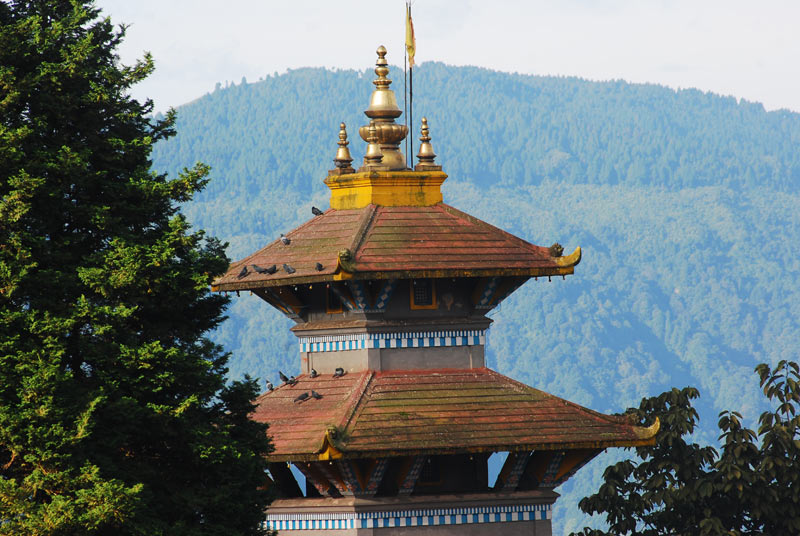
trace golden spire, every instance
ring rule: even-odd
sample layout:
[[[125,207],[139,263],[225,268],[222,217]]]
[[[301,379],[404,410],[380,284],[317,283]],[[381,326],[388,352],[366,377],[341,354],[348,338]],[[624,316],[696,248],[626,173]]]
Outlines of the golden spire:
[[[422,121],[420,141],[421,141],[420,148],[417,156],[418,160],[418,164],[414,167],[416,171],[431,170],[441,170],[441,166],[436,165],[434,161],[436,155],[433,150],[430,140],[428,123],[426,117],[422,117]]]
[[[364,158],[364,167],[361,169],[370,168],[375,168],[379,166],[385,170],[385,166],[381,166],[384,156],[382,152],[381,147],[377,142],[377,128],[376,130],[375,120],[371,120],[368,129],[367,141],[369,142],[367,148]]]
[[[383,165],[388,166],[388,170],[399,170],[406,169],[405,159],[399,147],[400,142],[406,137],[408,130],[405,125],[396,124],[394,120],[402,114],[397,104],[396,97],[390,86],[392,82],[387,76],[389,72],[388,63],[385,57],[387,52],[385,47],[381,45],[376,51],[378,56],[375,71],[377,77],[373,82],[375,88],[372,93],[369,106],[364,114],[374,121],[376,132],[376,140],[383,154]],[[363,140],[369,142],[369,126],[362,126],[358,131]]]
[[[348,146],[346,127],[345,123],[343,121],[340,125],[338,147],[334,161],[336,167],[343,173],[354,172],[354,170],[351,166],[352,158],[349,151]]]

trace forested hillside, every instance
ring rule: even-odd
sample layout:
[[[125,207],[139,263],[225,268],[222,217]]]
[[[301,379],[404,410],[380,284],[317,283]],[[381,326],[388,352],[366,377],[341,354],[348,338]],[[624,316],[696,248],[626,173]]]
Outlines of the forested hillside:
[[[528,282],[495,312],[489,339],[490,365],[533,386],[604,412],[616,412],[673,386],[695,385],[701,392],[702,439],[714,436],[717,412],[730,407],[752,420],[760,410],[755,364],[797,358],[796,342],[800,337],[800,261],[794,249],[800,238],[800,114],[764,111],[762,105],[690,90],[675,91],[658,86],[510,74],[427,63],[415,70],[415,122],[427,115],[438,160],[450,176],[444,185],[445,201],[535,243],[584,247],[584,260],[567,280]],[[372,72],[303,69],[222,88],[178,109],[177,137],[156,145],[154,169],[171,173],[200,160],[212,165],[212,183],[185,210],[194,224],[231,243],[228,254],[235,259],[256,249],[310,217],[311,204],[327,208],[327,190],[322,181],[335,153],[339,121],[347,122],[354,159],[359,163],[365,146],[355,135],[372,89]],[[216,337],[233,354],[231,373],[235,378],[246,372],[274,380],[277,368],[296,373],[298,349],[286,319],[255,297],[237,297]],[[601,456],[559,491],[566,495],[556,503],[555,533],[567,532],[584,524],[576,502],[599,482],[597,475],[618,452]],[[402,72],[393,68],[394,87],[402,99]]]

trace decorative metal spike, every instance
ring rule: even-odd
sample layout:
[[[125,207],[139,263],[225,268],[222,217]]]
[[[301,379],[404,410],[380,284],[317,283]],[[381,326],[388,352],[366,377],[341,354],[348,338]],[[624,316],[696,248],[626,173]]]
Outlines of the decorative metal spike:
[[[383,157],[380,145],[378,143],[375,121],[371,119],[369,127],[368,145],[364,159],[364,166],[367,167],[380,165],[382,161]]]
[[[422,121],[420,141],[421,142],[419,151],[417,156],[418,162],[416,166],[414,167],[415,171],[441,171],[442,167],[435,163],[435,159],[436,155],[430,142],[431,138],[429,132],[428,121],[426,117],[422,117]]]
[[[420,141],[421,141],[420,148],[417,156],[419,164],[426,165],[435,165],[434,158],[435,160],[436,155],[433,150],[430,140],[428,122],[426,117],[422,117],[422,121]]]
[[[375,74],[379,77],[372,82],[378,89],[385,88],[387,89],[391,82],[387,77],[389,71],[388,66],[388,62],[385,57],[387,53],[387,49],[381,44],[376,51],[378,58],[376,61]]]
[[[334,161],[337,168],[344,170],[352,170],[351,166],[352,158],[348,148],[349,143],[347,139],[346,125],[343,121],[340,125],[338,148]]]

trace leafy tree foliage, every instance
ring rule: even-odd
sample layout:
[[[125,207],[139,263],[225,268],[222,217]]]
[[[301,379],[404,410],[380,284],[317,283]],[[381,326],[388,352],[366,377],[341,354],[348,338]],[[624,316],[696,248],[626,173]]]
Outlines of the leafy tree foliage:
[[[604,482],[597,493],[582,500],[579,507],[585,512],[605,514],[609,527],[607,531],[586,529],[580,534],[587,536],[626,535],[649,536],[697,534],[704,535],[760,534],[800,534],[800,414],[800,366],[794,362],[780,361],[773,370],[766,363],[756,367],[765,396],[775,406],[761,415],[757,432],[743,426],[741,414],[733,411],[721,412],[718,424],[721,443],[719,450],[689,442],[685,436],[692,433],[697,422],[697,414],[690,401],[699,395],[694,388],[675,389],[652,398],[644,399],[637,410],[632,410],[642,423],[659,418],[662,424],[655,446],[635,448],[639,461],[625,460],[607,468],[604,474]]]
[[[208,293],[209,281],[229,264],[221,244],[192,229],[176,208],[205,186],[208,168],[200,164],[173,179],[150,172],[152,144],[173,135],[174,113],[159,121],[151,121],[152,102],[139,102],[128,95],[129,88],[152,72],[150,57],[130,67],[120,66],[114,51],[124,36],[87,1],[22,0],[0,3],[0,534],[58,535],[69,534],[259,534],[265,501],[263,456],[270,447],[263,427],[247,419],[256,388],[252,380],[225,385],[227,354],[205,336],[221,322],[226,299]]]

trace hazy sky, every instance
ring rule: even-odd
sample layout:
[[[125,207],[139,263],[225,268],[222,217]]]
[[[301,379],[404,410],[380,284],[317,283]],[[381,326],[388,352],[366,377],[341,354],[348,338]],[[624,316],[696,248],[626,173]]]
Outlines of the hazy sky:
[[[692,87],[763,103],[767,109],[787,108],[800,113],[800,5],[799,1],[611,0],[495,0],[491,1],[416,0],[412,6],[417,40],[417,62],[438,61],[458,65],[477,65],[503,71],[537,74],[577,76],[595,80],[622,79],[633,82],[653,82],[676,88]],[[374,64],[376,45],[385,44],[390,64],[403,65],[404,0],[275,1],[271,0],[98,0],[98,5],[116,22],[130,25],[120,56],[128,64],[148,50],[154,55],[157,71],[134,91],[136,96],[154,98],[158,111],[187,102],[212,90],[216,82],[239,81],[244,75],[248,81],[289,68],[312,66],[364,69]]]

